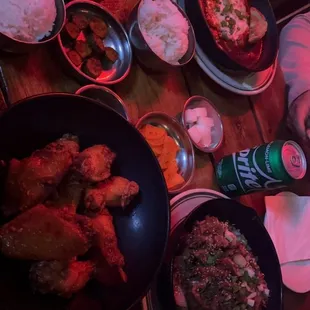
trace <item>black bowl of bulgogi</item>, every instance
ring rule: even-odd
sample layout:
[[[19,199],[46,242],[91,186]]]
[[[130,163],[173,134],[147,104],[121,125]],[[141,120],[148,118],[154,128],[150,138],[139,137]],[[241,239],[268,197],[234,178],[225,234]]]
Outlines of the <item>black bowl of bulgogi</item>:
[[[276,22],[271,5],[268,0],[234,0],[230,1],[226,0],[185,0],[185,9],[194,28],[198,44],[212,61],[224,68],[230,70],[254,72],[265,70],[273,64],[277,56],[278,50],[278,35]]]
[[[278,258],[271,239],[255,211],[234,201],[223,199],[218,199],[204,203],[191,213],[184,222],[179,225],[173,233],[171,241],[171,261],[161,274],[161,278],[170,277],[170,296],[167,300],[170,308],[226,310],[257,309],[282,310],[282,278]]]
[[[61,61],[69,73],[83,83],[89,83],[103,85],[109,85],[117,83],[123,80],[128,74],[130,70],[132,61],[132,52],[130,43],[125,30],[121,24],[107,11],[98,4],[88,1],[73,1],[66,5],[66,9],[67,19],[62,31],[58,37],[58,53]]]

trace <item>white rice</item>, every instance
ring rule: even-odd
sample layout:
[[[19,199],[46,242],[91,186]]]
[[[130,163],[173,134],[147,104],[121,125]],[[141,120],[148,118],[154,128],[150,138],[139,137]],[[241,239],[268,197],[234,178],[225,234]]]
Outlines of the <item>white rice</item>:
[[[55,0],[0,0],[0,32],[19,40],[27,42],[37,42],[50,34],[53,28],[56,17],[56,9]]]
[[[153,52],[163,60],[171,64],[178,64],[178,61],[184,56],[188,49],[189,42],[188,41],[188,36],[189,26],[187,21],[175,5],[169,0],[142,0],[142,3],[140,7],[138,19],[143,37]]]

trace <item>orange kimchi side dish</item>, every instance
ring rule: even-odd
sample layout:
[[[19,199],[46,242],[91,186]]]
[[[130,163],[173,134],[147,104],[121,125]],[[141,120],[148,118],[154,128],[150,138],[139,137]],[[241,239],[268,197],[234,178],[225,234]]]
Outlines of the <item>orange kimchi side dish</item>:
[[[249,39],[250,35],[251,10],[247,0],[199,0],[205,19],[216,43],[218,47],[222,50],[233,60],[247,67],[251,67],[259,60],[262,50],[262,42],[261,37],[251,40]],[[261,33],[262,38],[265,35],[266,31]]]
[[[175,258],[173,269],[174,293],[176,304],[183,308],[204,310],[260,310],[265,309],[270,294],[267,284],[254,256],[244,236],[234,227],[224,222],[219,221],[216,217],[207,216],[204,220],[195,223],[191,232],[184,236],[182,240],[182,247]]]

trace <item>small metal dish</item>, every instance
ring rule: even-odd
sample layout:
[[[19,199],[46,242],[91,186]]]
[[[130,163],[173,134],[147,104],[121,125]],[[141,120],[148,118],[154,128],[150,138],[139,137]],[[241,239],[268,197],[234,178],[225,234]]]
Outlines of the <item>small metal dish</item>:
[[[182,116],[182,122],[185,129],[187,130],[189,129],[186,123],[185,118],[185,111],[188,109],[192,109],[200,107],[206,108],[208,117],[212,118],[214,122],[214,126],[211,132],[211,144],[209,147],[205,147],[196,143],[191,139],[196,148],[204,152],[209,153],[216,151],[220,146],[223,140],[223,126],[222,122],[221,117],[214,106],[207,98],[200,96],[193,96],[188,99],[185,104],[183,109]]]
[[[88,85],[81,88],[76,91],[76,94],[79,95],[93,99],[107,106],[115,111],[128,121],[130,122],[130,120],[128,112],[124,102],[123,101],[118,95],[108,88],[104,87],[105,86],[92,85]]]
[[[167,132],[169,136],[173,138],[180,149],[178,153],[176,158],[179,169],[179,173],[181,174],[185,181],[183,184],[178,187],[174,188],[168,190],[170,194],[175,194],[179,193],[185,189],[191,182],[193,178],[195,169],[195,156],[193,146],[189,137],[187,133],[179,122],[175,119],[164,113],[160,112],[152,112],[147,114],[140,118],[136,124],[136,129],[141,129],[144,125],[149,124],[160,127],[164,128]]]
[[[189,43],[188,49],[185,55],[179,60],[179,64],[171,64],[166,62],[157,56],[151,49],[144,38],[140,28],[139,21],[139,11],[143,1],[141,1],[140,4],[137,4],[130,16],[126,27],[130,40],[134,48],[136,56],[141,63],[146,67],[151,69],[155,71],[164,71],[172,67],[180,67],[190,62],[195,54],[196,42],[195,34],[192,25],[185,12],[174,1],[173,3],[178,9],[187,21],[189,26],[189,31],[188,35]]]
[[[45,37],[41,40],[37,42],[27,42],[20,40],[16,39],[5,34],[0,32],[0,49],[8,52],[20,54],[21,53],[26,53],[31,51],[38,47],[51,41],[56,38],[61,31],[65,23],[66,18],[66,14],[65,5],[63,0],[55,0],[56,10],[56,17],[53,29],[49,36]]]
[[[102,41],[106,47],[111,47],[117,51],[119,58],[115,63],[104,67],[101,75],[95,79],[86,74],[72,63],[66,52],[66,48],[63,43],[64,43],[60,34],[57,39],[58,43],[58,48],[60,59],[68,73],[84,84],[112,85],[122,81],[130,72],[132,61],[132,51],[129,39],[125,30],[121,24],[106,10],[96,3],[91,1],[74,1],[66,4],[66,13],[68,18],[74,13],[81,13],[89,16],[90,17],[96,17],[101,19],[108,25],[108,32],[107,37]]]

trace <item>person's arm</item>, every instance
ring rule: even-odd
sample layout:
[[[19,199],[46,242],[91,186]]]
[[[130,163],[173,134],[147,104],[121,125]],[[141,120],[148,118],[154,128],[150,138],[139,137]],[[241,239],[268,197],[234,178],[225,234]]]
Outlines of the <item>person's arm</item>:
[[[296,17],[287,25],[283,29],[280,36],[280,40],[279,61],[284,75],[285,81],[289,88],[288,99],[289,105],[307,91],[310,90],[310,12]]]
[[[310,89],[309,91],[304,92],[292,102],[289,110],[288,121],[288,125],[292,130],[296,132],[299,137],[306,141],[310,140]]]

